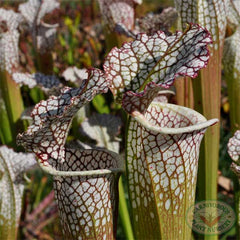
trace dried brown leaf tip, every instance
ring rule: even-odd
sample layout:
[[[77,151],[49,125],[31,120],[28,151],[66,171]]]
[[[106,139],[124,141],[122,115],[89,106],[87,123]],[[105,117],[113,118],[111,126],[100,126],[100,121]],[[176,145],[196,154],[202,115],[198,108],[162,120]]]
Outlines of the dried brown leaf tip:
[[[29,31],[31,32],[33,39],[34,44],[36,49],[37,49],[42,53],[43,53],[52,48],[54,43],[57,25],[57,24],[53,25],[45,23],[42,19],[43,19],[46,14],[50,13],[54,10],[59,7],[60,3],[55,0],[29,0],[28,2],[20,4],[19,6],[19,10],[25,19],[29,26]]]
[[[108,83],[105,78],[103,72],[97,69],[91,69],[88,73],[88,79],[84,80],[79,88],[70,88],[66,87],[61,90],[61,94],[58,96],[52,96],[47,100],[37,104],[32,112],[33,123],[25,133],[18,135],[18,143],[24,146],[27,151],[34,152],[40,158],[43,163],[50,158],[54,159],[53,165],[56,166],[56,161],[64,161],[65,157],[65,150],[64,145],[72,119],[79,109],[85,104],[92,100],[95,95],[99,93],[106,92],[108,89]]]
[[[136,4],[141,4],[141,1],[127,0],[98,0],[102,17],[105,24],[108,28],[109,31],[114,31],[117,24],[121,25],[121,26],[127,30],[133,30],[134,26],[134,20],[135,22],[134,14],[135,16],[134,8]]]
[[[11,149],[6,146],[1,146],[0,149],[0,228],[1,238],[6,239],[15,239],[7,234],[15,234],[9,232],[11,231],[15,232],[15,230],[18,224],[21,212],[22,198],[24,188],[23,179],[23,174],[29,169],[33,167],[37,163],[34,154],[19,153],[15,152]]]
[[[197,76],[199,70],[207,65],[209,57],[209,52],[206,46],[212,42],[209,32],[206,29],[202,28],[198,25],[190,24],[184,33],[178,32],[172,36],[167,36],[162,32],[158,31],[154,35],[150,36],[143,34],[138,34],[135,40],[125,44],[119,49],[114,47],[108,55],[104,64],[104,68],[107,75],[107,79],[111,83],[110,88],[115,96],[117,95],[121,99],[123,94],[131,95],[135,98],[138,96],[145,99],[146,98],[151,102],[151,98],[147,97],[148,93],[151,97],[156,96],[148,91],[155,83],[155,87],[159,86],[167,88],[172,85],[176,77],[181,76],[188,76],[193,78]],[[152,85],[145,88],[150,82]],[[127,108],[128,112],[133,110]],[[139,106],[141,105],[139,101]]]
[[[14,72],[18,67],[19,62],[18,47],[19,36],[18,27],[19,25],[22,21],[23,20],[20,14],[18,14],[11,10],[0,9],[0,70],[4,71],[5,70],[10,73]]]
[[[80,176],[72,177],[55,177],[54,186],[62,224],[63,226],[64,234],[67,239],[115,239],[117,214],[118,208],[118,193],[117,189],[119,174],[112,174]],[[76,171],[90,171],[100,169],[104,169],[119,168],[122,161],[121,162],[117,154],[102,150],[77,150],[66,149],[66,161],[58,166],[58,170],[71,172]]]

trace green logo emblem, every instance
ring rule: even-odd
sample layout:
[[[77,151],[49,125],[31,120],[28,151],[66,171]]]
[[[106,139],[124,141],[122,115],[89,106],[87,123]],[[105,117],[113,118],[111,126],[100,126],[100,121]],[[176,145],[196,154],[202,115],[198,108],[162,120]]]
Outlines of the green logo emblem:
[[[219,201],[202,201],[198,203],[197,203],[189,208],[186,215],[186,220],[188,224],[193,230],[194,231],[201,234],[210,235],[214,235],[223,233],[227,231],[232,227],[235,222],[236,218],[235,214],[232,208],[227,204],[223,202]],[[192,221],[193,222],[192,227],[191,225]]]

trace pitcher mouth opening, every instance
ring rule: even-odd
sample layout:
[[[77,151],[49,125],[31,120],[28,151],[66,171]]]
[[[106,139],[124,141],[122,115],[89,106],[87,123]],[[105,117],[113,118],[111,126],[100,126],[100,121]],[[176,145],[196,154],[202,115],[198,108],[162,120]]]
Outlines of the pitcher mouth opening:
[[[132,115],[137,122],[138,122],[147,129],[156,132],[164,134],[178,134],[187,133],[199,130],[204,129],[217,123],[219,120],[215,118],[216,119],[207,120],[204,116],[192,109],[185,107],[172,104],[157,102],[152,102],[149,107],[148,110],[155,107],[157,107],[162,110],[169,110],[170,113],[174,112],[174,114],[181,116],[183,120],[185,118],[189,120],[189,124],[186,124],[182,126],[169,127],[165,126],[166,124],[163,124],[164,126],[161,126],[161,123],[160,124],[156,124],[152,123],[150,117],[148,116],[152,114],[147,111],[144,115],[141,113],[136,111],[132,113]],[[161,122],[163,119],[160,119]]]
[[[42,162],[39,158],[38,161],[39,165],[42,170],[50,174],[50,175],[62,177],[72,177],[97,176],[101,176],[111,174],[120,174],[124,172],[123,162],[124,162],[118,154],[114,152],[108,151],[110,150],[94,149],[89,149],[85,150],[79,150],[82,151],[89,151],[91,150],[108,152],[111,156],[113,160],[114,158],[116,162],[116,166],[112,166],[100,167],[100,166],[95,169],[90,169],[76,170],[76,171],[71,169],[69,170],[64,170],[53,167],[48,161]],[[74,150],[72,149],[68,149],[68,151],[70,150]],[[66,162],[69,160],[65,160]]]
[[[124,171],[124,170],[120,168],[116,168],[110,169],[112,168],[107,169],[103,169],[84,171],[65,171],[57,170],[54,168],[49,169],[49,166],[41,166],[43,165],[39,166],[46,172],[54,176],[65,177],[73,177],[95,176],[101,176],[111,174],[123,173]]]

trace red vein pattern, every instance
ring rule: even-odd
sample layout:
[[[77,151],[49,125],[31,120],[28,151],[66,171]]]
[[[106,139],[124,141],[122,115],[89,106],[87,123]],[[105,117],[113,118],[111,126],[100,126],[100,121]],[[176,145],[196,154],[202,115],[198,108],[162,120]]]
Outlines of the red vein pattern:
[[[65,152],[64,145],[72,119],[76,113],[83,105],[92,100],[95,95],[101,92],[106,92],[108,89],[108,83],[105,78],[103,72],[97,69],[90,69],[88,79],[83,81],[80,88],[71,88],[65,87],[59,96],[51,96],[47,101],[42,101],[36,105],[31,115],[33,119],[33,125],[30,126],[27,131],[22,134],[19,134],[17,138],[18,144],[24,146],[27,151],[34,152],[41,160],[43,164],[50,158],[55,160],[50,163],[54,168],[57,161],[64,161],[65,157]]]
[[[129,189],[131,204],[133,211],[133,223],[136,235],[136,239],[158,239],[160,235],[165,239],[190,239],[191,235],[187,237],[184,233],[191,232],[190,228],[186,225],[185,216],[186,211],[194,202],[199,151],[199,149],[202,138],[207,127],[196,130],[174,134],[174,129],[179,129],[207,121],[204,117],[193,110],[171,104],[157,103],[152,103],[147,110],[144,117],[149,121],[149,124],[163,128],[173,129],[171,134],[164,133],[164,129],[160,132],[155,132],[144,127],[133,118],[131,118],[128,131],[127,146],[127,163]]]
[[[119,168],[122,162],[118,156],[112,152],[101,150],[71,150],[64,147],[69,128],[73,117],[82,106],[93,99],[96,94],[107,91],[109,85],[104,76],[103,72],[97,69],[92,69],[88,71],[88,79],[82,81],[80,88],[64,88],[59,96],[53,96],[48,99],[37,104],[32,112],[33,123],[24,134],[19,134],[17,139],[19,144],[23,145],[27,151],[34,152],[40,160],[41,167],[43,166],[67,173],[66,177],[55,176],[54,186],[61,220],[66,239],[115,239],[118,201],[118,180],[120,171],[97,175],[91,172],[91,170],[101,170]],[[89,170],[88,176],[74,176],[73,172]]]
[[[116,224],[118,208],[118,184],[119,174],[110,173],[112,174],[90,176],[72,177],[55,177],[54,182],[54,186],[61,220],[66,239],[92,239],[105,240],[115,239],[116,233]],[[69,171],[81,171],[102,169],[111,168],[116,168],[120,167],[121,163],[117,154],[111,153],[105,150],[82,150],[66,149],[66,161],[58,166],[58,170]]]
[[[207,65],[209,56],[207,45],[211,43],[211,38],[209,32],[197,25],[190,25],[184,33],[178,32],[172,36],[167,36],[162,32],[158,31],[153,36],[148,36],[145,34],[138,34],[135,40],[129,43],[125,43],[120,49],[116,48],[113,48],[106,58],[104,65],[104,69],[107,75],[107,79],[111,82],[110,88],[114,95],[129,91],[138,92],[143,89],[148,82],[153,82],[163,87],[168,87],[173,84],[173,82],[177,76],[185,76],[196,77],[199,70]]]
[[[123,96],[122,102],[122,106],[123,108],[128,114],[133,115],[134,115],[134,111],[135,112],[145,113],[149,105],[158,94],[160,89],[162,89],[162,87],[154,83],[149,83],[145,88],[143,92],[139,93],[135,93],[131,91],[126,92]]]

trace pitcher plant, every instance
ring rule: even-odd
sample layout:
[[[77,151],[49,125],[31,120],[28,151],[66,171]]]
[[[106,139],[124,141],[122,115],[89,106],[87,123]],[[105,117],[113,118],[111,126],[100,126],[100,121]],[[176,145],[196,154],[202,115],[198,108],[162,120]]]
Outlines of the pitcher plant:
[[[74,116],[81,107],[92,99],[97,93],[106,92],[108,85],[103,73],[97,69],[88,70],[88,79],[83,80],[82,84],[79,89],[64,88],[58,97],[54,96],[50,97],[47,101],[41,101],[33,110],[32,115],[34,123],[28,129],[24,134],[18,136],[18,142],[24,146],[28,151],[33,151],[38,157],[40,166],[47,172],[55,176],[54,181],[54,187],[64,234],[67,239],[75,239],[79,237],[83,239],[95,238],[96,239],[115,239],[116,227],[118,199],[118,178],[123,170],[120,159],[116,153],[100,150],[89,150],[65,149],[64,146],[70,125]]]
[[[133,220],[136,231],[136,239],[145,238],[159,239],[159,235],[163,239],[191,239],[191,229],[188,225],[187,221],[192,222],[193,215],[186,220],[186,212],[195,203],[195,195],[200,144],[206,129],[218,121],[215,119],[208,121],[200,114],[190,109],[170,104],[159,103],[153,102],[148,108],[144,116],[137,116],[131,119],[129,123],[127,141],[127,164],[129,190],[134,218]],[[145,225],[144,229],[139,226]]]
[[[19,134],[17,140],[27,151],[35,153],[38,158],[39,166],[48,173],[54,176],[54,187],[64,234],[67,239],[81,238],[116,239],[116,227],[118,196],[118,179],[124,168],[121,158],[115,153],[102,149],[82,150],[65,146],[67,137],[74,115],[97,94],[106,93],[109,87],[116,100],[122,107],[128,115],[128,119],[126,139],[126,159],[127,181],[130,199],[131,213],[135,238],[146,239],[150,238],[159,239],[189,239],[191,235],[191,227],[187,226],[185,214],[188,208],[194,203],[200,142],[207,128],[219,121],[215,119],[207,121],[201,114],[187,108],[165,103],[153,102],[160,89],[170,87],[178,76],[197,77],[199,70],[207,66],[209,58],[208,45],[213,44],[209,31],[196,24],[189,24],[184,32],[179,31],[172,35],[168,36],[164,32],[158,31],[150,35],[142,33],[136,34],[133,41],[123,44],[121,48],[114,47],[107,55],[102,70],[94,68],[87,70],[87,76],[81,80],[78,88],[65,87],[60,90],[60,94],[50,96],[47,100],[39,102],[32,111],[33,124],[23,134]],[[189,218],[191,226],[193,215],[189,214]],[[24,75],[17,75],[17,79]]]
[[[110,88],[117,100],[122,102],[122,108],[130,115],[127,128],[126,165],[134,232],[136,239],[145,239],[149,238],[156,239],[189,239],[191,235],[191,229],[186,223],[185,212],[194,202],[197,171],[197,164],[200,142],[207,127],[216,123],[217,119],[207,121],[204,117],[192,110],[162,103],[151,103],[161,87],[167,88],[172,85],[176,77],[181,76],[197,77],[197,71],[206,66],[209,56],[207,45],[211,43],[209,32],[197,25],[189,25],[184,33],[179,32],[172,36],[167,36],[162,32],[158,32],[151,36],[140,34],[136,36],[136,40],[124,44],[120,49],[114,48],[108,55],[104,64],[104,68],[108,79],[111,83]]]

